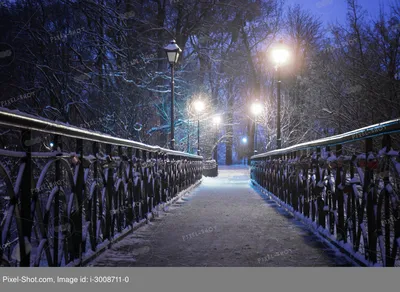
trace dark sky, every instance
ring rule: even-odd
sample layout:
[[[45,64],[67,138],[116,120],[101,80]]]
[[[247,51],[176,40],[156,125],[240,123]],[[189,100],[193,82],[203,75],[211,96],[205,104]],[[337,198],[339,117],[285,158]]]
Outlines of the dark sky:
[[[319,15],[321,19],[325,24],[334,23],[337,21],[342,24],[344,24],[346,20],[346,16],[347,8],[346,0],[287,0],[286,3],[290,5],[291,4],[300,4],[302,8],[311,11],[314,15]],[[358,0],[359,5],[363,7],[367,12],[369,17],[375,18],[379,13],[380,6],[382,3],[385,8],[385,11],[388,11],[389,6],[394,0]]]

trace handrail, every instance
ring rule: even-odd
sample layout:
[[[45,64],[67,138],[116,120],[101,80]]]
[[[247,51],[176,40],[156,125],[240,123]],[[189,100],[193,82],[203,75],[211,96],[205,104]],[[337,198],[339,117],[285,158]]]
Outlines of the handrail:
[[[275,155],[279,155],[291,152],[313,148],[317,147],[332,146],[349,143],[374,137],[397,132],[400,132],[400,119],[395,119],[393,120],[361,128],[341,134],[312,141],[298,144],[281,149],[274,150],[264,153],[252,156],[251,159],[256,159]]]
[[[88,130],[84,129],[57,121],[53,121],[43,118],[39,118],[29,114],[23,113],[19,111],[11,110],[4,108],[0,108],[0,125],[8,126],[52,134],[65,136],[77,139],[83,139],[95,142],[113,144],[113,145],[137,148],[137,149],[154,152],[159,152],[171,155],[179,156],[198,159],[202,159],[202,156],[167,149],[157,146],[151,146],[138,142],[120,138],[98,132]]]

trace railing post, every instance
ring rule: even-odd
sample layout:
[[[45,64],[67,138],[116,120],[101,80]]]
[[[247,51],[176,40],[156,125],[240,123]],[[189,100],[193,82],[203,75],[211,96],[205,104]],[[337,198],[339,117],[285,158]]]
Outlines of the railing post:
[[[274,155],[273,158],[274,169],[273,174],[273,180],[272,184],[273,184],[272,188],[272,192],[278,197],[279,197],[279,192],[278,194],[279,186],[278,173],[279,167],[279,163],[278,156],[276,155]]]
[[[289,155],[289,160],[290,158],[291,162],[292,163],[288,164],[288,170],[290,171],[289,182],[288,180],[289,186],[289,203],[293,208],[294,202],[294,186],[295,170],[293,160],[295,156],[295,152],[291,152]]]
[[[279,188],[278,171],[279,170],[278,157],[279,156],[275,155],[273,157],[274,170],[273,171],[273,180],[272,185],[273,183],[272,190],[273,194],[274,194],[278,197],[279,197],[279,193],[278,192]]]
[[[321,158],[321,148],[317,146],[317,158],[316,181],[317,186],[316,188],[317,192],[315,194],[317,197],[318,214],[319,224],[321,226],[324,228],[326,227],[326,221],[324,207],[324,202],[322,198],[322,188],[317,185],[322,181],[320,171],[320,163],[319,158]]]
[[[292,179],[292,201],[294,210],[296,211],[300,210],[298,208],[298,174],[297,161],[295,161],[292,166],[292,170],[294,173],[294,175]],[[295,151],[294,153],[293,151],[293,159],[296,159],[301,156],[299,156],[299,151]]]
[[[60,192],[59,187],[56,193],[55,192],[54,203],[54,219],[53,252],[53,260],[54,266],[59,266],[61,262],[58,260],[59,242],[58,244],[59,234],[59,228],[60,224],[59,211],[60,205],[59,207],[60,197]],[[55,181],[57,182],[61,180],[61,176],[60,161],[58,158],[55,163]],[[62,146],[62,144],[60,140],[58,135],[54,135],[54,146],[57,150],[57,148]],[[71,250],[69,247],[68,253],[71,253],[71,254],[66,255],[66,257],[72,257],[72,256]]]
[[[269,187],[269,191],[274,192],[275,195],[274,185],[275,187],[275,169],[274,156],[270,156],[269,158],[270,162],[270,174]]]
[[[96,159],[94,160],[93,167],[93,178],[96,184],[94,194],[93,192],[91,200],[90,202],[89,209],[92,210],[91,223],[92,234],[91,239],[91,248],[94,252],[96,250],[97,242],[98,241],[97,234],[97,225],[98,221],[97,206],[97,200],[99,200],[99,206],[101,206],[100,201],[101,203],[101,198],[99,190],[100,186],[99,183],[99,179],[98,170],[99,162],[97,156],[97,155],[99,151],[99,146],[97,142],[93,142],[92,145],[92,152],[94,156]]]
[[[162,202],[166,202],[167,200],[167,189],[168,183],[167,181],[168,177],[168,173],[167,158],[166,154],[162,154],[163,166],[162,173],[161,178],[162,176],[162,191],[161,198]],[[192,166],[191,164],[191,184],[193,180],[193,175]]]
[[[296,177],[297,184],[298,202],[298,211],[302,214],[304,215],[304,204],[305,200],[304,183],[304,172],[302,164],[303,155],[303,151],[301,150],[300,150],[296,153],[298,153],[298,160],[297,165],[298,171]],[[301,179],[300,177],[299,173],[302,173]],[[299,198],[303,198],[303,202],[301,199]]]
[[[18,215],[17,222],[20,221],[19,235],[20,261],[20,267],[30,267],[30,259],[31,253],[26,249],[27,247],[25,240],[31,241],[32,227],[31,208],[32,186],[32,179],[33,175],[32,168],[32,146],[27,147],[26,155],[23,159],[23,163],[25,163],[25,166],[23,174],[23,182],[21,186],[20,208],[17,204],[15,207],[16,212],[20,212],[20,216],[16,213],[16,218]],[[22,134],[22,138],[24,142],[28,140],[32,140],[32,133],[29,129]]]
[[[383,179],[384,183],[384,192],[383,190],[384,198],[384,205],[383,203],[384,208],[385,220],[384,224],[385,232],[385,260],[386,266],[394,266],[395,261],[396,257],[395,253],[393,257],[390,253],[391,249],[390,241],[391,239],[390,232],[391,234],[390,228],[390,224],[397,225],[397,232],[395,232],[395,238],[398,238],[399,234],[399,222],[392,222],[392,217],[390,205],[391,204],[390,199],[391,201],[390,194],[387,188],[390,183],[389,176],[390,167],[389,166],[389,159],[386,155],[385,160],[384,167],[384,175]],[[382,146],[386,148],[386,154],[391,150],[391,139],[390,135],[384,135],[382,141]],[[397,241],[394,242],[395,246],[396,246]],[[395,212],[398,210],[392,210]],[[399,247],[397,245],[397,250]]]
[[[332,191],[333,188],[329,181],[326,189],[325,206],[327,205],[329,209],[328,210],[327,212],[329,220],[329,229],[331,234],[334,234],[335,220],[334,212],[336,211],[336,196]],[[327,176],[331,178],[331,170],[328,164],[326,162],[325,168],[325,172],[327,172]],[[333,156],[331,152],[330,146],[326,146],[326,151],[328,154],[328,158],[329,158]]]
[[[280,192],[280,196],[281,200],[287,203],[286,197],[285,194],[285,187],[284,172],[286,159],[286,155],[285,154],[281,154],[280,157],[280,187],[281,185]]]
[[[124,206],[124,199],[123,195],[118,188],[115,195],[114,206],[117,210],[118,210],[116,215],[117,217],[117,228],[118,232],[122,232],[122,223],[124,215],[126,212],[127,206]],[[118,177],[122,179],[123,177],[123,154],[122,147],[118,145],[118,155],[120,164],[117,167],[117,171]]]
[[[133,196],[134,202],[134,210],[136,221],[137,222],[139,222],[141,218],[140,213],[141,208],[142,204],[141,199],[141,188],[142,174],[140,156],[140,150],[136,149],[135,150],[135,158],[134,156],[135,162],[135,166],[134,164],[136,174],[135,175],[139,176],[135,179],[135,183]]]
[[[110,241],[111,241],[111,238],[114,234],[114,226],[111,226],[111,210],[113,195],[113,185],[114,187],[113,180],[113,168],[111,167],[111,163],[107,165],[107,179],[106,184],[107,182],[106,189],[106,205],[105,226],[106,224],[105,230],[104,237]],[[111,159],[112,155],[112,145],[110,144],[106,144],[106,152],[107,158]]]
[[[350,184],[351,188],[349,195],[350,198],[351,196],[351,213],[350,218],[351,216],[352,228],[351,226],[352,231],[352,235],[353,251],[357,251],[357,238],[356,240],[357,234],[357,228],[356,230],[357,224],[357,218],[356,214],[357,210],[356,201],[356,195],[353,191],[352,184]],[[354,177],[354,160],[357,158],[354,154],[350,163],[350,179],[352,180]]]
[[[156,187],[155,194],[155,201],[156,205],[160,204],[161,202],[161,191],[160,191],[162,180],[162,175],[160,172],[160,159],[161,161],[160,153],[158,152],[156,153],[155,154],[156,163],[155,168],[155,189]]]
[[[309,179],[308,175],[311,168],[312,171],[313,169],[313,162],[311,158],[311,164],[310,161],[310,154],[308,149],[306,153],[307,162],[310,162],[305,165],[304,171],[305,181],[305,190],[304,209],[304,213],[307,218],[310,218],[310,205],[312,194],[311,181],[312,183],[311,174]]]
[[[375,216],[376,200],[377,200],[374,189],[372,185],[373,179],[373,170],[368,162],[369,160],[369,155],[372,154],[373,149],[372,138],[367,138],[365,151],[366,159],[365,174],[363,190],[363,195],[366,195],[367,201],[367,213],[368,235],[368,247],[369,251],[368,253],[368,258],[371,262],[376,263],[377,259],[376,251],[377,237],[376,220]]]
[[[142,171],[143,182],[144,192],[142,189],[142,194],[144,194],[144,197],[142,197],[143,202],[143,206],[142,211],[143,212],[146,219],[148,218],[149,208],[149,201],[148,203],[149,198],[148,194],[149,194],[148,174],[147,157],[147,151],[142,151],[142,162],[143,160],[145,166],[143,170]]]
[[[278,155],[277,156],[277,160],[278,164],[277,171],[277,188],[278,198],[282,200],[282,171],[281,167],[282,168],[281,164],[282,160],[282,154]]]
[[[75,192],[77,197],[78,207],[77,213],[73,221],[74,227],[74,232],[73,236],[74,258],[80,258],[80,264],[82,264],[82,254],[85,250],[86,237],[84,240],[82,237],[82,221],[83,215],[82,213],[83,205],[86,201],[84,200],[85,190],[84,174],[83,163],[83,139],[76,139],[76,153],[79,157],[78,158],[80,162],[77,166],[77,171],[78,171],[76,183],[76,188]]]
[[[175,156],[171,155],[170,157],[171,165],[171,185],[172,183],[171,197],[175,197],[176,195],[176,186],[177,180],[176,171],[177,167],[176,160]]]
[[[318,186],[314,186],[312,185],[311,188],[312,189],[311,194],[312,198],[310,199],[311,205],[311,210],[312,222],[315,222],[316,218],[316,208],[314,202],[314,201],[316,197],[316,187]],[[317,173],[318,173],[318,155],[316,155],[317,159],[313,159],[312,165],[312,169],[313,173],[315,170],[315,176],[316,184],[318,181]],[[310,183],[313,184],[312,183],[312,179]]]
[[[336,155],[337,159],[336,163],[337,169],[336,167],[335,187],[335,191],[333,201],[333,210],[336,211],[336,200],[337,202],[338,219],[337,232],[337,238],[339,241],[342,240],[346,243],[347,241],[347,237],[345,228],[344,223],[344,198],[343,189],[338,187],[342,184],[342,169],[343,171],[342,165],[339,164],[339,158],[342,154],[342,145],[336,145]],[[350,206],[348,204],[348,209]]]
[[[128,211],[126,216],[129,223],[129,224],[133,224],[134,218],[134,213],[135,203],[133,198],[134,186],[133,167],[134,169],[133,160],[133,149],[130,147],[128,147],[127,152],[129,168],[128,177]]]
[[[154,173],[154,168],[152,159],[153,157],[153,153],[149,151],[148,154],[148,163],[149,175],[151,178],[149,182],[148,181],[149,187],[149,198],[150,204],[149,202],[150,208],[149,212],[150,211],[151,213],[154,207],[155,207],[154,203],[155,201],[154,197],[155,193],[155,189],[153,187],[153,183],[154,181],[154,186],[155,188],[155,183],[154,178],[155,180]]]
[[[285,156],[285,160],[286,176],[285,180],[286,196],[286,203],[290,205],[291,204],[290,197],[290,184],[291,179],[289,175],[290,173],[290,168],[289,161],[291,157],[291,153],[287,153]]]

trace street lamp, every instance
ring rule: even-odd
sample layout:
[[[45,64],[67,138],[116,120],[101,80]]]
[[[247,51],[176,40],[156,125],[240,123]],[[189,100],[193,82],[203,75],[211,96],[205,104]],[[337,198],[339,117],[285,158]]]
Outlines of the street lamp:
[[[254,150],[254,154],[257,154],[257,117],[261,114],[262,110],[262,105],[257,101],[251,105],[251,111],[254,116]]]
[[[200,121],[199,117],[201,112],[204,111],[205,107],[205,105],[203,101],[201,100],[196,100],[194,104],[195,111],[197,112],[198,120],[198,143],[197,155],[200,155]]]
[[[214,116],[213,120],[213,124],[217,126],[221,123],[221,117],[219,116]]]
[[[279,43],[272,51],[272,57],[274,62],[276,66],[277,74],[277,149],[281,149],[281,112],[280,114],[281,106],[281,95],[280,97],[281,84],[280,67],[286,63],[288,61],[289,57],[289,51],[285,45],[284,45],[282,40],[281,39]]]
[[[217,165],[218,163],[218,143],[219,125],[220,125],[222,120],[220,116],[216,115],[218,116],[214,116],[213,121],[213,123],[216,127],[216,144],[214,150],[214,158],[216,162]]]
[[[172,40],[164,49],[166,53],[171,69],[171,142],[170,146],[171,150],[174,150],[175,137],[174,136],[175,131],[174,124],[174,69],[175,65],[177,62],[182,51],[177,44],[175,40]]]

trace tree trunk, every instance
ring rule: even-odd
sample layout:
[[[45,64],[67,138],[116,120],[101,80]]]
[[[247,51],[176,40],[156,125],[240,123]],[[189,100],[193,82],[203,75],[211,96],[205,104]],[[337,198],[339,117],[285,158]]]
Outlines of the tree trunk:
[[[228,113],[227,118],[226,139],[226,165],[232,165],[233,159],[233,107],[233,101],[234,99],[232,95],[232,91],[233,85],[231,80],[228,85]]]

